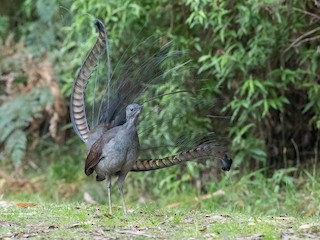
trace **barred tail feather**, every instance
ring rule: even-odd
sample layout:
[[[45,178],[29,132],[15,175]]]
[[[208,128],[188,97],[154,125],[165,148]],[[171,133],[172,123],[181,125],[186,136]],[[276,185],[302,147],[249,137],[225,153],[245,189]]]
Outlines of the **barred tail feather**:
[[[73,126],[75,131],[82,141],[86,142],[88,138],[88,134],[90,130],[88,124],[85,109],[85,105],[84,98],[86,87],[92,73],[96,69],[99,57],[102,55],[106,48],[107,42],[107,37],[104,25],[101,21],[97,20],[94,22],[98,29],[99,34],[95,44],[87,56],[81,67],[76,79],[75,80],[71,98],[70,114]]]
[[[167,157],[160,159],[148,159],[140,160],[136,161],[131,171],[147,171],[159,169],[168,167],[189,161],[210,158],[218,158],[223,161],[223,170],[227,171],[231,168],[232,160],[228,158],[226,154],[224,154],[224,149],[217,145],[213,143],[207,143],[209,144],[204,144],[194,149],[183,152],[176,155]],[[226,168],[225,164],[226,160],[228,165]]]

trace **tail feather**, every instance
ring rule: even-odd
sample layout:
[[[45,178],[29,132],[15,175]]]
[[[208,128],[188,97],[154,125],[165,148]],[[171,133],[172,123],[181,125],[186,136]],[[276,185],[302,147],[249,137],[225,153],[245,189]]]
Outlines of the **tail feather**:
[[[71,98],[70,114],[74,129],[77,134],[82,140],[82,141],[86,142],[89,136],[89,131],[90,131],[87,120],[85,109],[84,97],[87,84],[90,77],[93,72],[97,66],[98,60],[101,55],[105,51],[107,42],[106,43],[107,37],[105,28],[102,22],[96,19],[95,23],[98,29],[99,33],[98,38],[95,44],[84,61],[75,81]]]
[[[176,155],[167,157],[160,159],[148,159],[140,160],[136,161],[131,171],[147,171],[159,169],[168,167],[189,161],[210,158],[217,158],[221,160],[223,165],[222,169],[226,171],[230,169],[232,162],[224,152],[225,149],[213,143],[208,143],[200,146],[194,149],[183,152]],[[226,168],[226,162],[228,163]]]

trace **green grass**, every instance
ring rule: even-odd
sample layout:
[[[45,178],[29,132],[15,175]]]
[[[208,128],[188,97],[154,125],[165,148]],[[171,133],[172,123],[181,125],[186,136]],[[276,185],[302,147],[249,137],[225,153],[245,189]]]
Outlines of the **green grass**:
[[[0,239],[22,238],[55,239],[104,239],[108,238],[129,239],[159,238],[164,239],[231,239],[249,237],[256,239],[307,238],[315,239],[320,233],[320,181],[307,172],[301,173],[299,177],[292,177],[290,170],[280,170],[275,172],[273,176],[267,177],[260,171],[241,176],[231,171],[219,181],[206,183],[207,193],[202,193],[190,182],[176,182],[171,186],[157,184],[161,176],[165,176],[166,172],[160,172],[158,177],[154,174],[129,174],[125,185],[127,206],[129,210],[128,216],[123,214],[119,192],[116,186],[112,187],[113,216],[108,216],[107,196],[104,182],[99,183],[95,182],[94,177],[85,177],[82,173],[82,167],[75,164],[70,164],[70,168],[77,166],[79,170],[75,169],[73,179],[68,179],[59,174],[59,167],[47,168],[47,172],[35,172],[27,177],[25,182],[20,182],[16,184],[5,179],[0,179],[0,230]],[[36,205],[24,208],[16,205],[20,202],[30,202]],[[96,203],[92,204],[86,203],[84,193],[89,194]]]
[[[29,237],[46,238],[62,238],[66,239],[73,238],[91,239],[116,238],[146,238],[150,237],[166,239],[187,239],[194,238],[198,239],[215,238],[219,239],[256,236],[261,236],[261,239],[278,239],[282,236],[293,236],[301,238],[308,237],[317,237],[320,233],[320,220],[319,216],[310,217],[292,216],[269,216],[244,213],[239,211],[221,210],[216,211],[192,210],[181,208],[168,209],[164,208],[157,208],[157,206],[152,204],[132,209],[128,215],[124,215],[121,208],[115,209],[112,217],[107,214],[108,208],[103,205],[91,205],[80,203],[68,203],[64,204],[48,203],[42,203],[35,206],[24,208],[19,207],[13,204],[2,209],[0,225],[0,238],[25,238]]]

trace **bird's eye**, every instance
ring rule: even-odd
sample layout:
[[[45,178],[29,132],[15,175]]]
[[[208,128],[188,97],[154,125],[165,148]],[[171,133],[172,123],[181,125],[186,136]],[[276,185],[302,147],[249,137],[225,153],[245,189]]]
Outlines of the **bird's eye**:
[[[134,109],[135,108],[130,108],[131,113]]]

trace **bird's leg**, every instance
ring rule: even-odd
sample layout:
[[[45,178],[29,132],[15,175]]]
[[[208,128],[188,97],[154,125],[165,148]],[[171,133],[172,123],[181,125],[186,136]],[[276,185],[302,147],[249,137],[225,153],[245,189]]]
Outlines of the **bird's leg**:
[[[127,214],[127,211],[124,197],[123,190],[124,180],[126,176],[126,174],[120,174],[118,179],[117,182],[118,187],[121,195],[122,201],[123,206],[124,214]]]
[[[109,176],[106,177],[106,182],[108,194],[109,210],[110,215],[112,215],[112,209],[111,194],[111,177]]]

